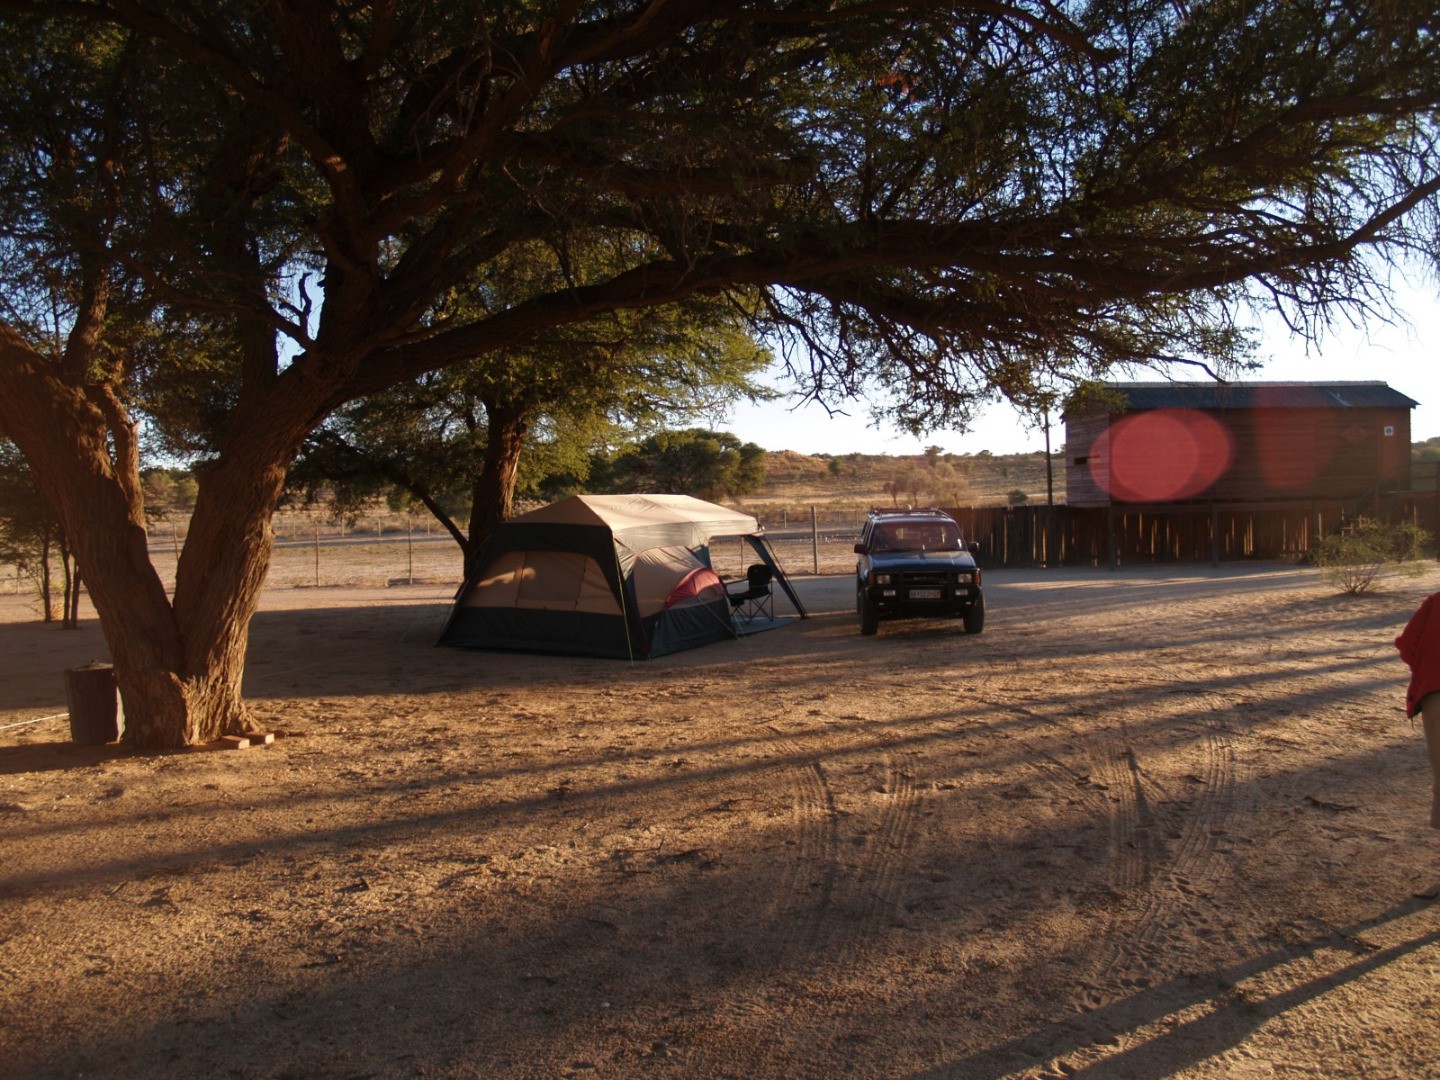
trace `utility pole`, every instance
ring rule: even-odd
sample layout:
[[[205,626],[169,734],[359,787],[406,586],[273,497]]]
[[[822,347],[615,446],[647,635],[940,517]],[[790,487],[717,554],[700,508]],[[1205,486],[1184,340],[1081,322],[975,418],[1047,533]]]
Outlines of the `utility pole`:
[[[1052,509],[1054,505],[1053,480],[1053,467],[1052,463],[1050,431],[1051,431],[1049,405],[1044,406],[1043,419],[1043,427],[1045,443],[1046,478],[1047,500],[1047,508]]]

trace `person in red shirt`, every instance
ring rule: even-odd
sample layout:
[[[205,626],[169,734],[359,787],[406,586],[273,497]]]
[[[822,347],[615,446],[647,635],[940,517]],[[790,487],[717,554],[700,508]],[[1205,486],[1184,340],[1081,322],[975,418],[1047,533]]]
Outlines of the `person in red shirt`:
[[[1430,825],[1440,830],[1440,593],[1435,593],[1425,600],[1411,618],[1395,642],[1402,658],[1411,670],[1411,677],[1406,696],[1406,716],[1421,715],[1433,776],[1432,803]]]

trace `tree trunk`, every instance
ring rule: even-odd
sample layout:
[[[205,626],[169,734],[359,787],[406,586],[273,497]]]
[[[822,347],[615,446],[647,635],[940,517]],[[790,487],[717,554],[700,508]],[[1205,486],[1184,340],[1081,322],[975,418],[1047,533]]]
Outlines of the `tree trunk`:
[[[482,469],[474,484],[466,557],[467,567],[497,526],[512,516],[517,474],[527,428],[526,411],[523,406],[485,400],[484,405],[487,416],[487,443]]]
[[[38,587],[42,608],[42,621],[48,623],[55,621],[55,611],[53,591],[51,560],[52,541],[47,527],[41,540],[38,570]]]
[[[79,613],[82,579],[78,565],[74,562],[73,555],[70,559],[71,587],[68,610],[64,626],[68,629],[79,629]]]
[[[283,490],[286,456],[271,454],[249,461],[238,451],[205,473],[177,569],[174,610],[183,648],[183,669],[188,690],[203,708],[194,733],[201,742],[247,729],[250,721],[240,694],[250,621],[256,611],[274,548],[273,515]]]
[[[69,545],[62,536],[59,546],[63,578],[62,617],[62,629],[78,629],[79,623],[78,610],[79,606],[80,576]]]
[[[247,714],[240,694],[250,617],[256,609],[272,550],[271,518],[280,495],[286,463],[303,436],[304,412],[294,410],[284,419],[275,403],[257,403],[234,427],[245,434],[223,449],[203,476],[189,537],[180,557],[173,605],[149,558],[143,507],[139,497],[138,455],[126,450],[133,431],[119,431],[83,387],[68,383],[11,330],[0,323],[0,424],[19,446],[58,513],[107,638],[126,715],[125,743],[138,747],[179,747],[246,730]]]

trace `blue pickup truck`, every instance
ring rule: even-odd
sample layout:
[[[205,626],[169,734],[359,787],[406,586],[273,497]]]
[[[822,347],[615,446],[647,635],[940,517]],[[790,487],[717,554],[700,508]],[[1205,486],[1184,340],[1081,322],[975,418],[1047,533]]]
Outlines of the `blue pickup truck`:
[[[902,510],[873,510],[868,514],[854,552],[859,556],[856,569],[857,607],[862,635],[874,635],[882,618],[961,617],[967,633],[982,633],[986,617],[976,543],[966,544],[956,521],[938,509]]]

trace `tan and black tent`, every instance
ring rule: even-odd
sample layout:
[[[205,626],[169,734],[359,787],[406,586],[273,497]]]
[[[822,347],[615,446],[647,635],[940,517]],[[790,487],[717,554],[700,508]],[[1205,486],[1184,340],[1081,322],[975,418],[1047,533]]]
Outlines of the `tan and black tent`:
[[[439,643],[472,648],[508,649],[636,659],[657,656],[736,636],[736,625],[724,584],[711,567],[709,550],[712,537],[739,537],[746,540],[803,619],[805,612],[751,516],[687,496],[671,495],[584,496],[569,498],[515,518],[499,526],[471,566]]]

